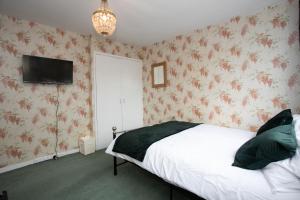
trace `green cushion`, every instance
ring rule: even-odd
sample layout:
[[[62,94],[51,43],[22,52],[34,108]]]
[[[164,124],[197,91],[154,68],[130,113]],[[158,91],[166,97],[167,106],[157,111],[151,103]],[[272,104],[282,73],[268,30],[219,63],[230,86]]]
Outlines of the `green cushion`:
[[[278,114],[269,120],[261,127],[259,129],[257,132],[257,136],[258,135],[266,131],[276,127],[278,126],[291,124],[293,120],[292,113],[290,109],[289,109],[281,111],[279,114]]]
[[[235,156],[235,159],[233,165],[241,168],[254,170],[256,169],[260,169],[264,167],[270,163],[292,157],[295,154],[297,146],[297,142],[296,138],[293,123],[288,125],[282,125],[266,131],[264,133],[257,136],[251,139],[239,148]]]

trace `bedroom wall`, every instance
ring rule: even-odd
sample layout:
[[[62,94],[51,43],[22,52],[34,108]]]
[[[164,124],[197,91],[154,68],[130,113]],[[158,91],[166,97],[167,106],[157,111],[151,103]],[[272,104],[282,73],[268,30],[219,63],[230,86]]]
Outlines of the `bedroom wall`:
[[[74,84],[60,87],[59,148],[59,153],[78,148],[78,137],[84,134],[92,134],[91,107],[91,90],[90,71],[93,52],[98,51],[117,55],[143,59],[144,101],[144,124],[151,124],[170,119],[173,115],[178,119],[203,122],[255,130],[259,125],[281,109],[289,107],[300,114],[300,69],[297,19],[298,5],[296,0],[287,0],[283,4],[268,8],[254,16],[233,18],[230,22],[215,26],[211,26],[186,35],[180,35],[171,40],[160,42],[150,46],[141,48],[96,36],[87,36],[0,14],[0,168],[5,166],[30,160],[54,153],[55,137],[54,133],[56,88],[54,86],[23,84],[21,72],[21,56],[25,54],[73,60],[74,64]],[[152,90],[150,75],[151,63],[168,60],[168,68],[169,86],[164,89]]]
[[[26,161],[54,153],[55,139],[55,124],[56,98],[57,94],[56,87],[52,85],[24,84],[22,81],[22,68],[21,60],[23,54],[35,55],[45,57],[64,59],[73,61],[74,67],[74,81],[73,85],[64,85],[60,86],[59,109],[59,132],[58,151],[63,152],[78,148],[78,138],[82,135],[91,134],[91,101],[89,93],[90,77],[90,37],[71,32],[58,29],[32,22],[2,15],[0,15],[0,127],[0,168],[8,165]]]
[[[21,60],[23,54],[70,60],[74,61],[74,85],[68,85],[60,86],[59,108],[59,131],[58,152],[65,152],[78,148],[78,138],[84,135],[94,135],[92,128],[91,87],[90,73],[92,52],[96,51],[133,58],[137,58],[137,47],[103,38],[99,36],[86,36],[56,28],[0,14],[0,130],[0,168],[14,164],[27,161],[44,156],[53,154],[55,146],[55,136],[56,87],[52,85],[42,85],[24,84],[22,81],[22,67]]]
[[[279,5],[271,6],[252,16],[244,17],[238,16],[223,24],[210,26],[186,35],[180,35],[170,40],[160,42],[148,47],[143,47],[139,54],[144,63],[143,71],[144,89],[144,124],[151,124],[168,120],[173,116],[180,120],[184,120],[214,124],[245,129],[255,130],[273,115],[285,108],[290,108],[295,112],[300,113],[300,61],[298,35],[299,13],[298,0],[285,0]],[[155,89],[151,87],[151,64],[167,60],[168,70],[168,87],[161,89]]]
[[[137,54],[140,49],[140,47],[133,45],[123,43],[109,39],[96,35],[91,37],[91,52],[100,52],[116,55],[121,56],[132,58],[138,58]],[[91,57],[93,57],[93,53],[92,53]]]

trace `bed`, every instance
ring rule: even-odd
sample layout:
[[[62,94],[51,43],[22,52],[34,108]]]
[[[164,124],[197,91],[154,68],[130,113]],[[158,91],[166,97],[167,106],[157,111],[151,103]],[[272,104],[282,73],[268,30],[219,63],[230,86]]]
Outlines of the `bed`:
[[[165,138],[154,143],[149,147],[142,162],[126,155],[112,152],[116,139],[106,148],[106,153],[133,163],[146,170],[158,176],[170,184],[177,186],[197,195],[202,198],[209,200],[255,200],[259,199],[270,200],[300,200],[300,191],[296,192],[282,193],[273,193],[261,170],[248,170],[232,166],[237,149],[248,140],[255,136],[255,133],[238,129],[228,128],[205,124],[201,124]]]

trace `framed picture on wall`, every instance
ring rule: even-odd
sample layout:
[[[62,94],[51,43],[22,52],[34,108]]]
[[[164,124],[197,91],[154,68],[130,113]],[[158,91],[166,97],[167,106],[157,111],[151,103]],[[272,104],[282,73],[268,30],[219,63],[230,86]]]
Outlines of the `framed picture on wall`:
[[[167,85],[167,66],[166,62],[162,62],[158,63],[152,64],[151,70],[152,80],[152,86],[153,88],[157,88],[166,87]]]

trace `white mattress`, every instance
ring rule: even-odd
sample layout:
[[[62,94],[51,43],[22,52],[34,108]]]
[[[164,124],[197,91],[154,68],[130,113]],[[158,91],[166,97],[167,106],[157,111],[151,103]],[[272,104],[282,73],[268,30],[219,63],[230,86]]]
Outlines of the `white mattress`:
[[[122,154],[112,152],[114,141],[107,148],[106,153],[119,157],[134,163],[154,174],[175,185],[179,186],[208,200],[256,200],[260,199],[275,200],[300,200],[300,193],[280,193],[272,194],[270,187],[260,170],[247,170],[232,166],[235,153],[240,146],[251,138],[256,135],[251,132],[235,129],[203,124],[166,138],[155,143],[150,146],[147,151],[143,162],[141,162]]]

